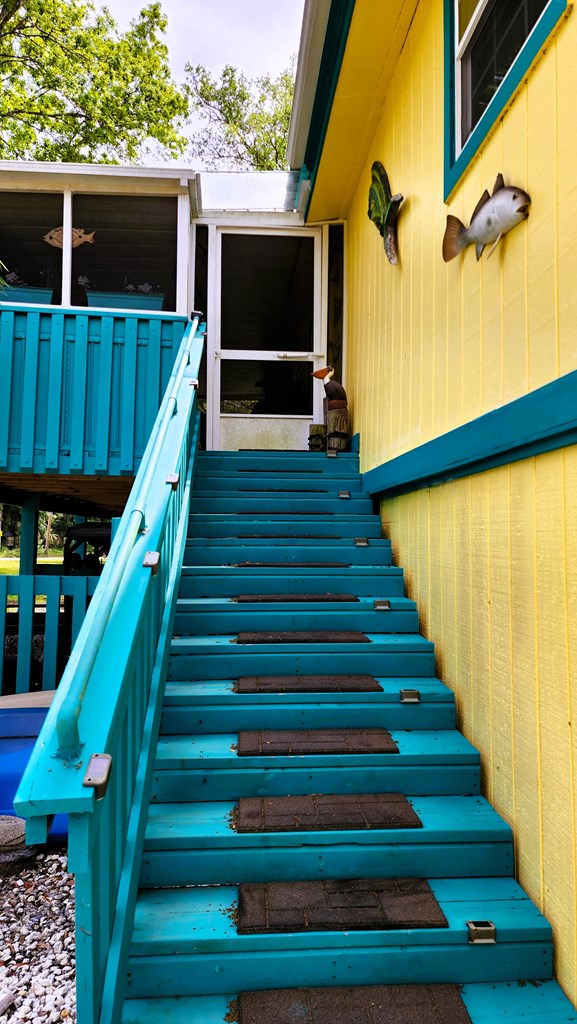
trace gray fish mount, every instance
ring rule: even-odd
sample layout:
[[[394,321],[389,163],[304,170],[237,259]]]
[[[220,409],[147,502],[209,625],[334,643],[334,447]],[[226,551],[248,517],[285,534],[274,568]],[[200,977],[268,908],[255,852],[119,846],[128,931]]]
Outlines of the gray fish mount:
[[[447,214],[447,222],[442,249],[444,262],[448,262],[456,257],[469,245],[474,244],[477,261],[481,256],[486,245],[492,245],[488,255],[491,256],[502,237],[528,217],[531,203],[531,198],[525,190],[516,185],[506,186],[502,174],[498,173],[491,196],[486,189],[475,207],[468,229],[455,215]]]
[[[389,262],[394,265],[398,264],[397,220],[400,207],[404,197],[400,194],[392,195],[387,173],[381,162],[375,160],[371,169],[371,183],[369,191],[368,217],[376,226],[383,239],[385,251]]]

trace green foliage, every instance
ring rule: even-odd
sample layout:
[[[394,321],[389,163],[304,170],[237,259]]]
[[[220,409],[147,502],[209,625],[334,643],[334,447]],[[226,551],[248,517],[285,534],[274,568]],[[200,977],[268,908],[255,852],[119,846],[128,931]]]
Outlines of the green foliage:
[[[121,33],[107,8],[98,11],[89,0],[6,0],[0,6],[0,158],[51,160],[78,162],[132,162],[137,160],[146,141],[156,140],[170,157],[179,156],[187,143],[179,132],[188,111],[187,94],[172,81],[168,61],[168,50],[161,37],[167,27],[160,3],[154,2],[143,8],[125,33]]]
[[[234,67],[226,65],[218,82],[203,65],[186,66],[191,104],[204,124],[201,129],[192,135],[191,158],[201,158],[208,168],[269,170],[287,168],[286,150],[294,87],[294,62],[275,79],[269,75],[250,80]]]

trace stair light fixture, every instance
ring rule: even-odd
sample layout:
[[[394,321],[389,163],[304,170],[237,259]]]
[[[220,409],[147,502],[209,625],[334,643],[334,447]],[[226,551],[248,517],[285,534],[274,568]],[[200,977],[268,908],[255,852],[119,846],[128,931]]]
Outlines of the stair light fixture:
[[[492,944],[496,943],[496,926],[492,921],[488,920],[467,921],[467,926],[469,935],[468,940],[470,944]]]

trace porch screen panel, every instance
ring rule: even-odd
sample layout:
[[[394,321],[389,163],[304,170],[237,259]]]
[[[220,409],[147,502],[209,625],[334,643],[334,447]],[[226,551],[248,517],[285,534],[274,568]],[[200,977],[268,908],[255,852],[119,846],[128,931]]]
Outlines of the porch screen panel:
[[[314,239],[301,236],[285,236],[230,233],[222,236],[221,349],[272,351],[278,349],[307,352],[313,350],[313,325],[314,295],[313,291]]]

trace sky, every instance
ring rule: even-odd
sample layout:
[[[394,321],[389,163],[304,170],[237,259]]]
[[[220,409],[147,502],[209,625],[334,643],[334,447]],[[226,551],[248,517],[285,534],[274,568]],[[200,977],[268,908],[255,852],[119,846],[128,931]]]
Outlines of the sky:
[[[173,75],[178,81],[184,78],[184,63],[203,64],[217,76],[225,64],[232,64],[250,78],[270,73],[274,78],[288,66],[292,55],[298,54],[304,0],[161,0],[163,9],[168,18],[167,44],[169,48]],[[123,30],[148,0],[109,0],[107,6]]]

